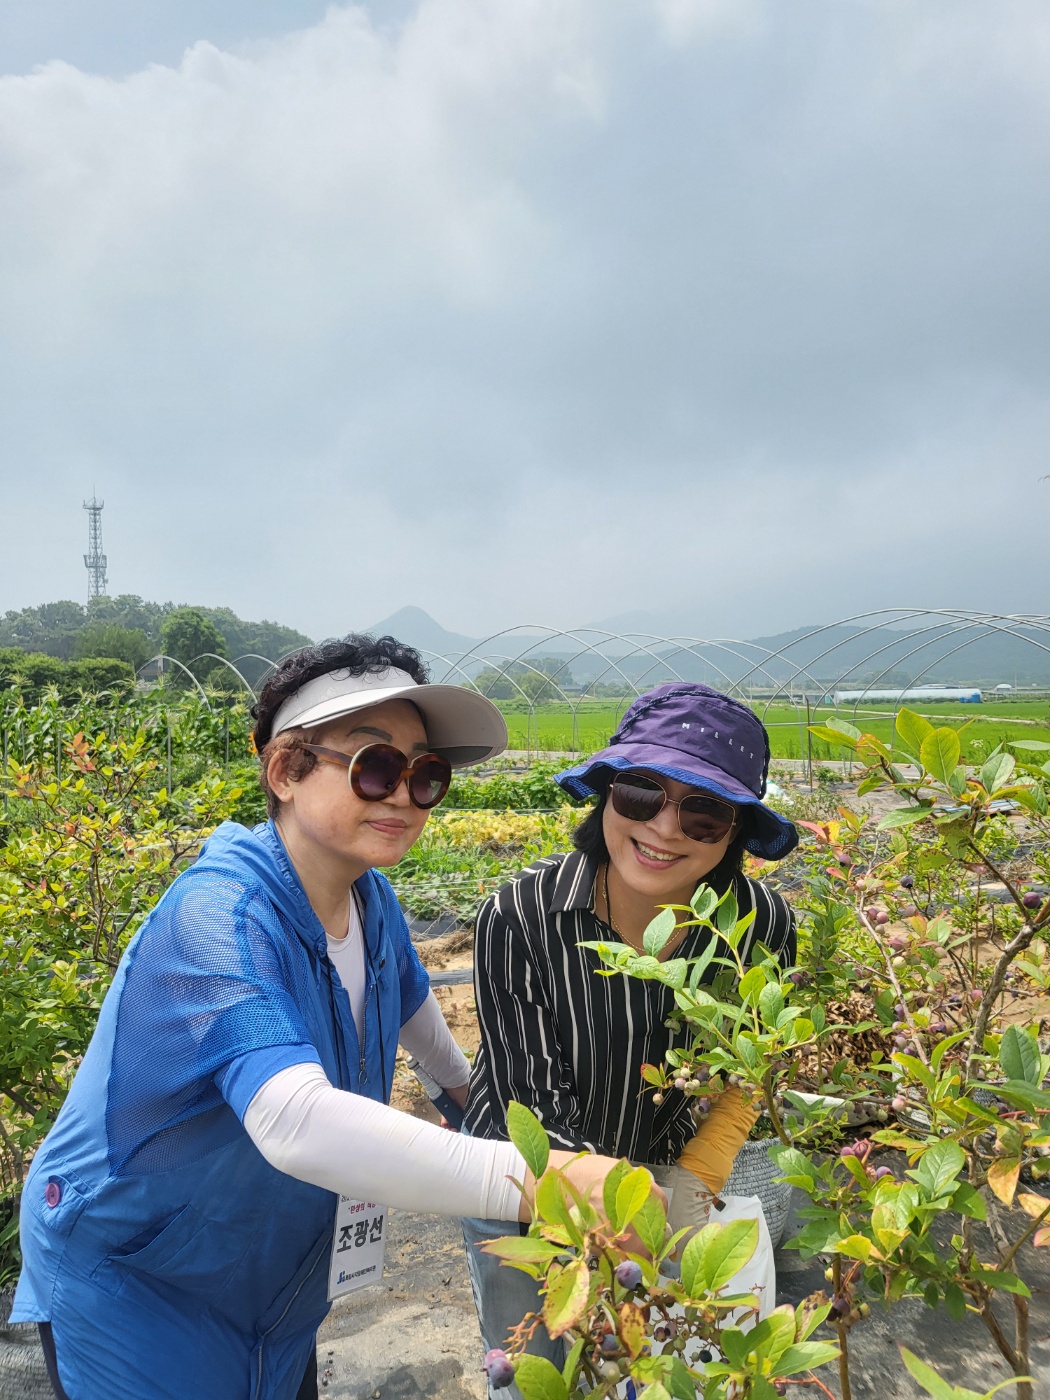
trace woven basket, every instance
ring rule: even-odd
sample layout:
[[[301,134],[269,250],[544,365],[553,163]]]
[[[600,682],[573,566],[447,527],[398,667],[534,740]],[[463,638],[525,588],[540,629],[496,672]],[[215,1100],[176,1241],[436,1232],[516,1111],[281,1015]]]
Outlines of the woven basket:
[[[735,1160],[733,1170],[724,1189],[724,1195],[757,1196],[761,1202],[772,1242],[776,1248],[782,1237],[790,1208],[792,1189],[789,1184],[775,1181],[782,1171],[769,1154],[770,1147],[778,1144],[777,1138],[747,1140]]]

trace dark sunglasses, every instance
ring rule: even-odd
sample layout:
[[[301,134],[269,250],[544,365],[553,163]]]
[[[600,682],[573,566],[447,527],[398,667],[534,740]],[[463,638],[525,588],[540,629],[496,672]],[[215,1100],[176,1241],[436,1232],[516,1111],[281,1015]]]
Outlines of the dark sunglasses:
[[[404,753],[389,744],[377,743],[366,746],[353,755],[305,742],[303,748],[323,760],[347,767],[349,786],[356,796],[367,802],[375,802],[389,798],[406,778],[410,800],[417,808],[428,810],[436,806],[446,795],[451,782],[452,768],[448,759],[436,753],[424,753],[409,761]]]
[[[679,826],[683,835],[692,840],[703,843],[718,843],[730,833],[737,821],[737,810],[730,804],[717,798],[692,793],[680,800],[671,799],[661,784],[648,776],[628,772],[616,775],[610,787],[610,798],[615,812],[631,821],[644,822],[654,819],[667,804],[677,808]]]

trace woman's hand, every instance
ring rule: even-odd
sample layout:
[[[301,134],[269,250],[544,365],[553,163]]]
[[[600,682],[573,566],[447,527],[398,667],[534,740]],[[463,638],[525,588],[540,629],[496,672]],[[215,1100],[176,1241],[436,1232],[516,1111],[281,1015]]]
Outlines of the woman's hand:
[[[459,1086],[444,1088],[446,1092],[462,1110],[465,1110],[468,1095],[469,1081]],[[442,1116],[440,1126],[450,1131],[459,1132],[458,1128],[449,1123],[446,1118]]]
[[[549,1157],[549,1165],[562,1171],[579,1192],[601,1214],[605,1214],[602,1196],[605,1178],[617,1163],[617,1159],[590,1153],[580,1154],[568,1151],[552,1150]],[[526,1193],[519,1210],[519,1221],[530,1223],[532,1216],[531,1206],[535,1188],[535,1181],[530,1171],[524,1183]],[[666,1194],[654,1184],[653,1189],[666,1209]],[[639,1248],[635,1242],[627,1248]]]

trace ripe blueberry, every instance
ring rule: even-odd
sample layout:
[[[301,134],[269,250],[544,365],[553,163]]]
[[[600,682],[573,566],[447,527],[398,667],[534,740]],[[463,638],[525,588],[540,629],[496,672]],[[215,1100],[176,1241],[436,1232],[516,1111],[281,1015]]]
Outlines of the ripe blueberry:
[[[632,1260],[624,1260],[616,1267],[615,1274],[620,1285],[629,1291],[636,1289],[642,1282],[642,1270],[639,1264]]]
[[[512,1384],[514,1380],[514,1367],[506,1352],[497,1348],[487,1352],[484,1362],[484,1367],[490,1386],[494,1389],[504,1388]]]

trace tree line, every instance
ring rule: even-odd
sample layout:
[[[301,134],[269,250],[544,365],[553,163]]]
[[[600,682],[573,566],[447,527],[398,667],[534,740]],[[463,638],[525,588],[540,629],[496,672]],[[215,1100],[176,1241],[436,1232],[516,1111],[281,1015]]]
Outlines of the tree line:
[[[251,654],[273,660],[298,647],[310,645],[311,639],[294,629],[269,621],[244,621],[228,608],[193,607],[147,601],[134,594],[91,599],[86,606],[69,599],[6,612],[0,620],[0,687],[18,673],[35,690],[47,684],[86,689],[132,675],[151,657],[161,652],[187,665],[206,652],[232,660]],[[219,679],[218,672],[229,672],[219,661],[194,664],[193,669],[199,680]],[[252,682],[265,670],[265,662],[249,660],[238,666]],[[88,664],[102,661],[124,663],[117,669]]]

